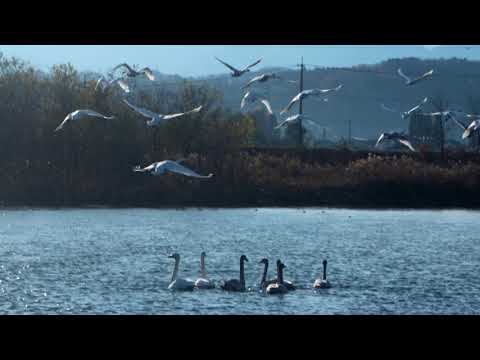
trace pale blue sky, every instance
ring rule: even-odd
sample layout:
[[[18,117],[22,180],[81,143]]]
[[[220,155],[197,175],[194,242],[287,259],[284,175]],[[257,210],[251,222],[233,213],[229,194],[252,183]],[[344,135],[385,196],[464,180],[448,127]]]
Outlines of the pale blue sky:
[[[475,49],[466,50],[464,46],[412,45],[306,45],[299,46],[271,45],[254,46],[244,45],[184,45],[180,46],[162,45],[121,45],[117,46],[109,45],[0,45],[0,51],[9,56],[16,56],[28,61],[44,69],[54,64],[70,62],[79,69],[106,72],[121,61],[150,67],[166,74],[178,74],[184,76],[199,76],[225,73],[226,69],[212,58],[217,56],[237,67],[246,66],[260,57],[264,59],[260,67],[283,66],[289,67],[299,62],[302,55],[306,63],[324,66],[346,66],[373,63],[390,58],[411,56],[422,57],[453,56],[480,59],[480,49]]]

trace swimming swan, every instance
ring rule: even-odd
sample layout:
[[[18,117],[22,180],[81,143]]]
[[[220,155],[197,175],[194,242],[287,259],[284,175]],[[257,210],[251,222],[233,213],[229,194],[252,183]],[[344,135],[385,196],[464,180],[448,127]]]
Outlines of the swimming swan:
[[[180,278],[177,277],[179,269],[180,258],[179,254],[176,253],[169,256],[169,258],[171,258],[175,259],[175,265],[170,285],[168,287],[169,290],[180,291],[193,291],[194,287],[195,287],[195,283],[192,281]]]
[[[330,282],[327,279],[326,272],[327,264],[327,260],[324,260],[323,263],[323,278],[321,279],[316,279],[313,285],[314,288],[317,289],[321,289],[330,288],[331,286]]]
[[[283,270],[286,266],[279,260],[277,262],[277,281],[273,284],[268,285],[266,289],[266,293],[270,295],[279,294],[284,294],[288,292],[288,288],[284,285],[283,280]]]
[[[206,273],[205,262],[206,253],[202,251],[201,256],[201,276],[200,278],[196,280],[195,285],[198,289],[211,289],[215,288],[215,285],[213,281],[209,279],[208,278]]]
[[[240,258],[240,279],[233,279],[225,281],[222,281],[221,285],[220,286],[223,290],[227,291],[238,292],[245,292],[246,290],[245,282],[244,265],[244,261],[248,262],[247,256],[243,255]]]

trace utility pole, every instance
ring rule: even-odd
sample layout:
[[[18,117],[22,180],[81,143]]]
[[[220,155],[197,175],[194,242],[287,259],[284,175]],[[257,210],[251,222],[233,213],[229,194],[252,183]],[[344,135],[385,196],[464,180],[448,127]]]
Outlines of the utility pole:
[[[303,135],[303,131],[302,120],[300,117],[299,122],[299,135],[298,144],[299,148],[303,147],[304,142]],[[300,87],[299,92],[303,92],[303,82],[304,70],[303,55],[301,59],[300,70]],[[302,115],[303,113],[303,101],[301,98],[299,105],[299,114]]]
[[[350,146],[351,142],[351,120],[349,117],[348,124],[348,143]]]

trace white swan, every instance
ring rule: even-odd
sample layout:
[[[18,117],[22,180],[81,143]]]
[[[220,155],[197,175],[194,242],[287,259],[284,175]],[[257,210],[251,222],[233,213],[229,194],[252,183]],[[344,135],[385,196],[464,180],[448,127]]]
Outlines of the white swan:
[[[208,278],[206,273],[205,262],[206,253],[202,251],[201,256],[201,277],[195,281],[195,287],[199,288],[200,289],[211,289],[215,288],[215,285],[213,281],[209,279]]]
[[[185,279],[179,278],[178,277],[179,266],[180,260],[180,254],[176,253],[169,256],[169,258],[171,258],[175,259],[175,265],[174,270],[172,276],[171,282],[168,287],[169,290],[180,291],[193,291],[195,284],[193,281]]]
[[[99,87],[101,87],[103,91],[116,84],[126,93],[130,93],[130,88],[126,81],[122,79],[118,79],[106,80],[103,76],[98,79],[96,84],[95,91],[97,91]]]
[[[233,279],[225,281],[223,281],[220,285],[221,289],[226,290],[224,291],[241,292],[245,292],[246,290],[245,281],[244,266],[244,262],[248,262],[247,256],[243,255],[240,258],[240,278],[238,279]]]
[[[138,166],[133,169],[134,172],[147,172],[155,176],[159,176],[164,174],[168,172],[171,173],[175,173],[190,177],[205,179],[211,178],[215,175],[211,174],[207,176],[203,176],[188,168],[176,162],[169,160],[164,160],[166,161],[157,162],[150,165],[144,168]]]
[[[402,134],[394,132],[390,133],[382,133],[379,138],[375,146],[376,147],[377,147],[382,143],[387,140],[395,141],[407,147],[412,151],[414,152],[416,151],[406,136]]]
[[[120,68],[124,67],[125,71],[125,76],[130,77],[136,77],[141,75],[145,75],[149,80],[154,81],[155,77],[151,69],[147,67],[144,68],[138,71],[135,70],[125,63],[123,63],[118,65],[112,70],[112,74],[113,73]]]
[[[55,132],[60,130],[64,127],[67,122],[72,121],[77,121],[83,118],[88,117],[94,117],[106,119],[110,120],[116,118],[113,116],[106,116],[99,113],[95,111],[86,109],[87,110],[77,110],[73,112],[68,114],[61,124],[55,129]]]
[[[268,285],[265,291],[266,293],[270,295],[279,294],[284,294],[288,292],[288,288],[284,285],[283,280],[283,270],[286,266],[280,261],[277,261],[277,280],[275,283]]]
[[[285,109],[282,110],[280,114],[283,114],[289,111],[293,106],[296,103],[306,99],[311,96],[317,96],[317,97],[325,95],[332,92],[336,92],[340,90],[343,86],[344,85],[339,85],[339,86],[329,89],[315,89],[305,90],[296,95],[290,102]]]
[[[323,275],[322,279],[316,279],[313,285],[314,288],[317,289],[323,289],[330,288],[331,286],[330,282],[327,279],[326,271],[327,267],[327,260],[324,260],[323,263]]]
[[[177,118],[187,115],[200,112],[204,107],[200,106],[192,110],[187,112],[167,115],[158,114],[151,111],[134,105],[129,102],[124,98],[124,103],[128,105],[132,109],[139,114],[147,118],[150,118],[151,120],[146,122],[148,126],[159,126],[168,121]]]
[[[227,67],[232,71],[231,76],[234,77],[240,77],[246,73],[249,72],[251,68],[259,64],[262,60],[262,59],[257,60],[256,62],[250,65],[243,69],[237,69],[234,67],[216,57],[215,58],[215,59]]]
[[[405,79],[407,87],[408,86],[409,86],[417,83],[432,76],[434,72],[434,70],[433,69],[418,77],[414,78],[408,76],[404,74],[401,68],[397,70],[397,72],[401,77]]]
[[[277,74],[273,73],[266,73],[255,77],[249,81],[246,85],[241,88],[244,89],[245,89],[251,86],[252,84],[257,83],[264,83],[272,79],[280,79],[280,78]]]
[[[273,115],[273,111],[271,105],[263,93],[261,93],[255,90],[251,90],[246,93],[242,99],[240,108],[242,109],[248,104],[252,104],[259,100],[265,107],[269,115]]]

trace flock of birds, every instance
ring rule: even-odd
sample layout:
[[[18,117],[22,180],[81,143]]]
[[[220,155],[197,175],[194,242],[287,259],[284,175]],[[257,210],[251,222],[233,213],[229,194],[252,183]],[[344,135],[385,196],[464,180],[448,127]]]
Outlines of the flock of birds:
[[[442,121],[446,124],[449,120],[453,120],[463,131],[462,140],[470,138],[473,134],[479,130],[480,126],[480,115],[469,114],[461,110],[447,110],[445,111],[437,112],[425,114],[425,115],[435,117],[440,116]],[[412,151],[416,151],[412,145],[407,135],[403,133],[393,132],[386,132],[381,134],[376,144],[376,147],[387,140],[396,142],[408,148]],[[397,70],[398,74],[404,79],[407,86],[411,86],[416,84],[431,77],[434,73],[433,69],[418,77],[412,77],[405,75],[401,68]],[[408,111],[404,112],[401,112],[402,119],[406,120],[410,118],[412,114],[419,112],[423,106],[428,102],[428,96],[422,100],[422,102]],[[399,111],[385,105],[386,104],[381,104],[382,108],[387,111],[398,113]],[[459,119],[461,117],[472,120],[469,126]]]
[[[270,72],[253,77],[241,88],[247,90],[242,99],[240,106],[241,110],[256,103],[262,103],[274,123],[274,130],[279,130],[300,123],[307,132],[314,132],[322,128],[306,114],[294,114],[278,122],[268,98],[261,86],[273,80],[284,80],[277,73]],[[98,79],[95,89],[104,91],[113,86],[117,85],[126,93],[131,93],[129,79],[134,79],[144,75],[149,81],[155,81],[155,76],[152,70],[148,67],[138,70],[134,69],[125,62],[114,67],[110,75],[112,80],[108,80],[103,76]],[[480,129],[480,115],[472,115],[459,110],[448,110],[440,112],[428,114],[434,116],[441,116],[444,121],[453,120],[463,131],[462,139],[469,138]],[[173,119],[197,113],[203,109],[201,105],[189,111],[172,114],[159,114],[133,104],[124,98],[124,103],[133,111],[149,120],[146,125],[152,127],[160,126]],[[137,167],[133,170],[137,172],[148,172],[154,175],[161,175],[167,172],[174,172],[188,176],[200,178],[208,178],[212,176],[202,176],[174,161],[168,160],[152,164],[142,169]],[[280,112],[280,116],[289,113],[295,105],[308,99],[314,99],[322,101],[328,101],[327,95],[340,91],[343,87],[342,83],[334,88],[326,89],[317,88],[304,90],[294,96],[286,107]],[[67,115],[63,121],[54,131],[58,131],[64,128],[67,123],[87,117],[94,117],[109,120],[114,119],[114,116],[106,116],[96,111],[87,109],[88,110],[77,110]],[[392,141],[406,147],[412,151],[416,151],[406,133],[394,132],[383,132],[377,140],[375,147],[387,141]],[[214,58],[229,69],[232,77],[239,78],[250,72],[252,68],[258,65],[262,60],[261,58],[245,68],[237,68],[218,58]],[[435,70],[430,70],[422,75],[415,77],[406,75],[402,69],[398,69],[398,75],[404,79],[406,86],[412,86],[433,76]],[[390,112],[400,113],[403,120],[407,120],[415,113],[419,112],[423,106],[428,102],[428,98],[424,98],[420,104],[405,112],[400,112],[381,103],[383,109]],[[470,125],[465,124],[458,118],[462,116],[471,120]],[[115,72],[123,68],[123,75],[115,78]],[[289,83],[296,83],[295,81],[285,80]]]
[[[200,277],[195,281],[178,277],[180,260],[180,255],[176,252],[168,257],[175,260],[175,265],[171,280],[168,289],[174,291],[192,291],[195,289],[214,289],[217,287],[214,281],[208,277],[205,264],[206,253],[202,251],[200,259]],[[263,265],[262,277],[260,282],[259,287],[267,295],[285,294],[298,288],[290,281],[284,280],[283,275],[283,271],[286,267],[284,263],[279,259],[276,263],[277,269],[277,276],[273,279],[268,279],[268,271],[269,263],[268,259],[264,258],[258,263]],[[243,254],[240,258],[240,269],[239,278],[220,281],[218,287],[224,291],[233,292],[243,292],[247,291],[245,279],[245,262],[248,262],[248,258]],[[325,259],[323,262],[323,273],[322,277],[315,280],[312,286],[315,289],[327,289],[332,287],[326,276],[327,262]]]

